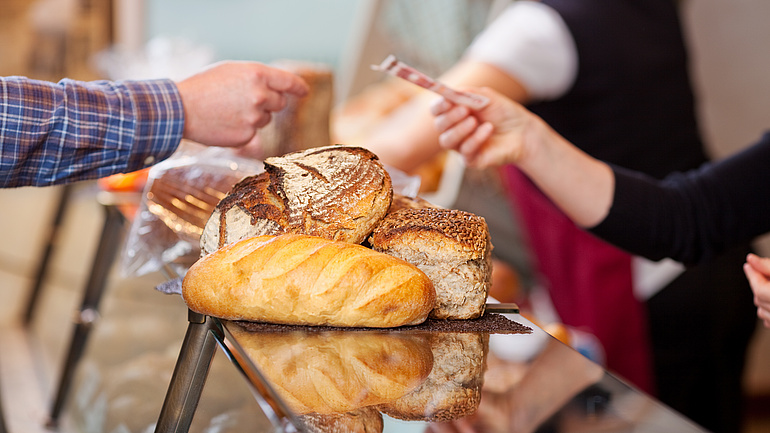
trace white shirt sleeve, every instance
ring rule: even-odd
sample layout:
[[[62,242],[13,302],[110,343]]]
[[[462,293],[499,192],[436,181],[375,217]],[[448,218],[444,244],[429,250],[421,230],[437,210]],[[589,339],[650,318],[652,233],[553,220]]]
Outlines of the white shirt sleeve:
[[[560,98],[570,89],[574,82],[578,71],[578,56],[573,37],[566,24],[558,13],[553,8],[536,1],[518,0],[509,5],[486,29],[479,34],[466,51],[465,58],[472,60],[491,64],[506,72],[521,82],[533,100],[548,100]]]

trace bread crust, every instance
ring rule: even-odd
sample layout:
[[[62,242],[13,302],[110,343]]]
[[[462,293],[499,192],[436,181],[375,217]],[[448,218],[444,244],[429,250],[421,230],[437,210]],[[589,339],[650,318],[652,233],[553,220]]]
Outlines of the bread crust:
[[[435,303],[435,289],[426,275],[416,267],[397,258],[371,250],[360,245],[297,234],[285,234],[277,236],[262,236],[246,239],[227,246],[198,260],[189,270],[183,281],[182,294],[189,308],[199,313],[232,320],[242,320],[295,325],[325,325],[347,327],[368,327],[383,328],[419,324],[425,320]]]
[[[393,197],[392,182],[388,173],[372,152],[360,147],[336,145],[310,149],[264,160],[265,173],[243,179],[217,206],[208,221],[201,237],[201,248],[204,255],[230,243],[253,236],[287,233],[300,233],[359,244],[363,242],[387,212]]]
[[[411,197],[396,193],[394,193],[391,205],[388,211],[388,214],[393,213],[401,209],[408,208],[418,209],[431,208],[441,208],[435,205],[420,197]]]
[[[376,408],[369,406],[353,411],[341,414],[305,414],[297,416],[309,433],[382,433],[384,430],[384,423],[382,415]]]
[[[479,317],[483,314],[491,281],[491,254],[492,246],[487,226],[484,218],[464,211],[435,208],[404,208],[388,214],[372,233],[369,242],[373,249],[402,259],[416,266],[428,275],[437,291],[437,304],[430,317],[440,319],[470,319]]]

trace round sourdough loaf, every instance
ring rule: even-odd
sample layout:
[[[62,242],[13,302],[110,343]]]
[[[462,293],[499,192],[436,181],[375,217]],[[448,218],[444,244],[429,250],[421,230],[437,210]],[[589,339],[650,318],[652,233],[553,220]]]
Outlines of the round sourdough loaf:
[[[337,145],[310,149],[265,159],[265,173],[244,179],[233,187],[232,191],[216,206],[204,229],[200,242],[203,256],[230,243],[253,236],[298,233],[354,243],[362,243],[391,206],[393,191],[390,176],[372,152],[360,147]]]

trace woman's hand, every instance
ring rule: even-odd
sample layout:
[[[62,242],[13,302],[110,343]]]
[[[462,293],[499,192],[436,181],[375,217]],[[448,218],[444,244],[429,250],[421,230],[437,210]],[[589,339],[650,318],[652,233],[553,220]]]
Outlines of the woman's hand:
[[[770,258],[763,258],[753,254],[749,254],[744,265],[744,271],[750,283],[751,288],[754,293],[754,302],[758,309],[757,316],[763,321],[765,328],[770,328]]]
[[[480,168],[511,163],[519,163],[527,156],[527,152],[540,141],[549,130],[539,118],[514,101],[489,88],[469,89],[469,91],[486,96],[490,99],[490,103],[482,110],[472,111],[467,107],[453,104],[442,98],[432,105],[431,111],[435,118],[434,123],[440,134],[439,141],[443,148],[457,150],[469,164]]]
[[[515,164],[576,223],[583,227],[592,227],[605,218],[613,201],[614,185],[614,174],[608,165],[589,156],[562,137],[541,119],[517,103],[488,88],[462,89],[489,97],[491,103],[482,110],[472,111],[465,107],[452,104],[442,99],[432,106],[431,111],[435,117],[434,123],[440,134],[440,144],[447,149],[453,149],[461,153],[469,164],[481,168],[506,164]]]

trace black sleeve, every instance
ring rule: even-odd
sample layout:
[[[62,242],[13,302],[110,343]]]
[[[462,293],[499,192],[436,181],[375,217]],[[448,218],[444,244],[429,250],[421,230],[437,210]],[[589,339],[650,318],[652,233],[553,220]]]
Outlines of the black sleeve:
[[[770,133],[766,133],[756,144],[724,160],[706,164],[697,170],[673,174],[661,180],[618,167],[613,167],[616,182],[613,204],[607,218],[589,231],[627,251],[656,260],[667,257],[689,264],[705,261],[734,244],[747,241],[770,230]]]

